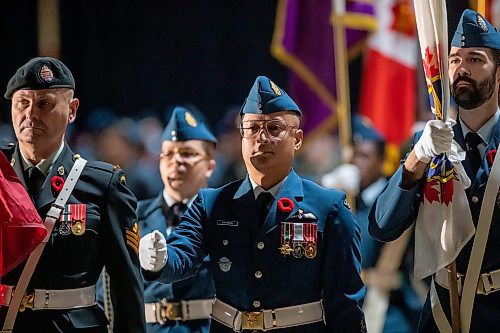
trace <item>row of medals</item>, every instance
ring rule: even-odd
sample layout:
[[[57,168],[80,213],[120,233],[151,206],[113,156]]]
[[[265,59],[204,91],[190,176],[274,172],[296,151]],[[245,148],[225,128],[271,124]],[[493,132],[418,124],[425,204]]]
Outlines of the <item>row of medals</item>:
[[[72,233],[78,236],[82,235],[85,231],[84,221],[82,220],[75,220],[67,221],[61,217],[60,219],[59,232],[62,235],[66,236],[71,234]],[[59,176],[63,176],[65,171],[63,166],[59,166],[57,170],[57,172]],[[78,158],[80,157],[77,153],[74,157]]]
[[[66,236],[72,233],[78,236],[82,235],[85,231],[84,224],[83,226],[83,221],[79,220],[64,221],[63,219],[60,219],[59,232],[62,235]]]
[[[296,258],[301,258],[304,256],[307,258],[312,259],[316,257],[317,253],[317,248],[315,242],[309,242],[304,245],[303,242],[293,242],[292,247],[287,243],[283,244],[279,249],[282,255],[288,255],[292,254]]]

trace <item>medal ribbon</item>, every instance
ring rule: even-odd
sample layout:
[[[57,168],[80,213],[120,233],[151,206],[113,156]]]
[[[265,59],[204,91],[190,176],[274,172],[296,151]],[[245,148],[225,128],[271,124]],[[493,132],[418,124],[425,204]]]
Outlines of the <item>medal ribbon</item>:
[[[303,228],[303,224],[301,223],[293,223],[294,227],[294,231],[295,231],[293,239],[295,241],[303,241],[304,239]]]
[[[317,239],[317,224],[313,223],[304,223],[305,233],[304,231],[305,236],[306,237],[304,237],[307,242],[311,242],[316,243]]]

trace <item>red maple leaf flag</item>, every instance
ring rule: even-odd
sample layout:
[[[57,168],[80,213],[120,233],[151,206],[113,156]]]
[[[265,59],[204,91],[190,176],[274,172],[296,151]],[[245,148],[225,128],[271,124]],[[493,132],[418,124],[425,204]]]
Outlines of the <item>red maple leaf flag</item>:
[[[440,191],[435,187],[439,186],[439,180],[433,179],[428,181],[427,181],[424,186],[423,192],[425,200],[421,204],[425,205],[427,201],[430,205],[431,204],[435,201],[440,203]]]
[[[412,130],[415,120],[416,83],[417,79],[416,72],[418,49],[417,37],[415,33],[415,19],[410,0],[379,0],[375,2],[376,15],[380,28],[370,36],[364,64],[362,78],[360,106],[360,113],[371,120],[374,127],[383,135],[387,142],[387,159],[383,170],[387,174],[392,174],[399,165],[400,159],[399,147],[406,140],[412,136]]]
[[[0,151],[0,277],[8,272],[27,258],[37,245],[44,239],[46,232],[43,222],[33,204],[28,194],[3,153]]]

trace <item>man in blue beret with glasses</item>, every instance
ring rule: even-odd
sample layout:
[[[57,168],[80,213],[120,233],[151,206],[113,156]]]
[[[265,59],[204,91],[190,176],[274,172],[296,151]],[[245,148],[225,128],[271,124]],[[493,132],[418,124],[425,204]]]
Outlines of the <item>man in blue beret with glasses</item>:
[[[217,140],[205,124],[196,113],[178,105],[174,110],[161,138],[161,152],[159,158],[159,167],[164,189],[157,197],[139,202],[137,211],[141,235],[150,235],[142,240],[140,246],[153,247],[158,238],[163,240],[159,243],[166,250],[164,240],[168,238],[179,224],[181,216],[192,203],[199,190],[207,186],[207,181],[215,169],[214,151]],[[215,294],[213,279],[209,264],[209,258],[206,257],[195,275],[187,279],[169,284],[163,284],[156,281],[144,281],[145,311],[148,332],[179,333],[209,333],[210,315]],[[144,269],[155,271],[161,261],[151,263],[148,257],[141,261]],[[145,253],[141,250],[141,256]]]
[[[498,190],[498,164],[493,163],[500,140],[500,126],[498,104],[500,77],[500,33],[479,13],[469,9],[464,11],[453,38],[449,58],[449,74],[452,94],[459,108],[457,123],[434,120],[427,122],[424,131],[416,134],[413,148],[372,207],[370,214],[370,233],[379,240],[389,241],[398,237],[416,221],[423,198],[423,190],[433,157],[443,153],[450,154],[459,147],[466,152],[461,168],[455,169],[457,176],[466,185],[470,179],[470,185],[465,191],[466,199],[460,203],[454,203],[459,210],[454,216],[453,224],[468,220],[476,227],[475,234],[459,248],[455,262],[457,267],[456,288],[450,284],[446,267],[436,271],[419,323],[419,332],[451,332],[450,293],[460,295],[459,323],[463,332],[484,332],[500,330],[500,292],[500,238],[500,198]],[[430,252],[429,257],[441,257],[441,248],[440,253]]]
[[[72,73],[59,59],[40,57],[31,60],[17,70],[9,82],[4,97],[12,100],[12,122],[18,142],[2,150],[9,159],[17,175],[28,191],[48,231],[48,236],[42,248],[37,248],[26,262],[2,277],[0,288],[0,320],[3,325],[1,332],[27,333],[32,332],[108,332],[108,321],[103,311],[96,303],[96,282],[104,266],[110,276],[112,288],[111,299],[115,307],[114,332],[145,332],[143,290],[138,254],[139,238],[136,214],[136,199],[126,184],[124,172],[117,166],[98,161],[88,161],[72,151],[65,139],[66,128],[76,119],[79,101],[74,95],[75,83]]]
[[[348,207],[344,193],[325,189],[312,182],[300,178],[292,169],[294,154],[302,145],[303,133],[300,127],[301,111],[291,98],[268,77],[258,76],[240,112],[241,118],[242,154],[248,173],[245,179],[230,183],[221,188],[201,190],[175,230],[170,235],[166,249],[161,238],[153,244],[141,240],[141,261],[153,267],[149,274],[165,284],[187,278],[193,275],[209,253],[216,291],[216,299],[213,306],[211,332],[221,333],[274,331],[287,333],[366,332],[364,317],[360,304],[365,290],[360,277],[359,228]]]

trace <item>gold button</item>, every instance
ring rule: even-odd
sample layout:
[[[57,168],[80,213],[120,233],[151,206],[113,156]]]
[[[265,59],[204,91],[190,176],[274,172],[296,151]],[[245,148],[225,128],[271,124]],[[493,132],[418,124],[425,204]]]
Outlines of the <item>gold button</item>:
[[[223,240],[222,244],[223,242],[223,245],[228,245],[228,240]]]
[[[257,247],[258,249],[262,250],[264,247],[264,243],[262,242],[258,242]]]
[[[256,300],[254,302],[253,300],[253,305],[255,308],[259,308],[260,306],[260,301]]]
[[[263,275],[261,271],[256,271],[255,273],[255,277],[258,279],[260,279],[262,276]]]
[[[470,199],[475,203],[477,203],[479,200],[477,196],[474,196]]]

